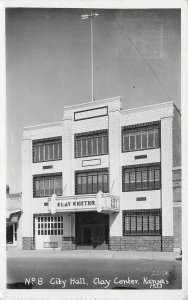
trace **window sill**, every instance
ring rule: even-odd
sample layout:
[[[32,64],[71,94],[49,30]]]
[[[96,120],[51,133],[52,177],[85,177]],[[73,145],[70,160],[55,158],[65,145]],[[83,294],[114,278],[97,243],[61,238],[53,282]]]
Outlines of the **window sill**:
[[[125,234],[123,235],[124,237],[129,236],[129,237],[134,236],[134,237],[139,236],[161,236],[161,233],[154,234],[150,233],[152,234]]]
[[[75,156],[74,158],[76,159],[81,158],[82,159],[92,157],[97,157],[107,155],[109,155],[109,153],[105,153],[103,154],[96,154],[85,156],[77,156],[79,157]]]
[[[59,161],[63,159],[61,158],[59,159],[55,159],[42,161],[34,162],[35,161],[31,162],[35,164],[38,163],[46,163],[54,161]]]
[[[51,195],[47,196],[33,196],[33,199],[38,198],[51,198],[53,196]],[[59,195],[55,195],[58,196],[62,196],[62,194],[57,194]]]
[[[80,195],[95,195],[99,192],[94,192],[96,193],[75,193],[75,196]],[[106,192],[101,192],[105,194],[110,193],[107,191],[108,192],[104,191]]]
[[[128,191],[122,190],[122,192],[137,192],[144,191],[142,192],[146,191],[144,192],[148,191],[152,191],[161,190],[161,188],[158,188],[154,189],[146,189],[132,190],[126,190]]]
[[[135,152],[149,150],[158,149],[162,148],[159,146],[158,147],[154,147],[141,149],[129,150],[123,150],[122,148],[122,153],[126,153]]]

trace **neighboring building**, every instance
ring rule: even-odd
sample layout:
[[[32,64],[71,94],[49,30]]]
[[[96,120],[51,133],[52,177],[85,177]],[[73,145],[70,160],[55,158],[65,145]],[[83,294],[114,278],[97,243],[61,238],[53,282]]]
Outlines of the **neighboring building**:
[[[182,210],[181,183],[181,167],[178,166],[173,168],[173,203],[174,225],[174,249],[178,251],[181,249],[182,249]]]
[[[62,122],[41,125],[25,128],[22,143],[22,191],[23,195],[22,238],[22,249],[31,249],[58,248],[64,250],[69,250],[85,248],[93,249],[162,251],[173,251],[174,244],[173,210],[173,167],[181,165],[180,114],[173,102],[159,104],[127,110],[122,110],[120,97],[102,100],[73,106],[65,107]]]
[[[20,219],[22,210],[21,205],[22,207],[21,198],[21,193],[11,194],[9,194],[9,188],[7,185],[7,189],[6,202],[7,206],[6,227],[6,240],[7,246],[16,246],[17,248],[17,243],[18,244],[20,248],[21,243],[21,230]]]

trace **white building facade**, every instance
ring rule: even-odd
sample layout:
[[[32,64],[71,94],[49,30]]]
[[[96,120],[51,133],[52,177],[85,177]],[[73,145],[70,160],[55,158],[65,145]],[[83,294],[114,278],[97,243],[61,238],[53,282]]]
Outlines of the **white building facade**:
[[[135,109],[122,110],[120,97],[102,100],[63,108],[64,114],[62,122],[31,127],[24,130],[22,144],[22,242],[19,246],[23,249],[41,249],[58,248],[63,250],[90,249],[163,251],[173,251],[173,189],[172,170],[175,164],[180,165],[180,115],[173,102],[169,102]]]

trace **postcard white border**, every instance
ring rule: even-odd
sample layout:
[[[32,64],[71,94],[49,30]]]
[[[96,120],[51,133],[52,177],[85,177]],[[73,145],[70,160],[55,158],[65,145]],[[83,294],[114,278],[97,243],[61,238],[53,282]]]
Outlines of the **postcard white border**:
[[[188,201],[186,198],[188,186],[187,182],[188,178],[188,157],[187,153],[188,141],[187,135],[188,121],[188,82],[187,84],[188,73],[188,5],[186,0],[172,0],[168,1],[150,0],[110,0],[106,1],[94,0],[53,0],[49,1],[41,0],[24,0],[20,1],[12,0],[0,1],[0,23],[1,27],[0,54],[0,92],[1,97],[0,104],[0,166],[1,170],[0,185],[1,196],[0,211],[0,218],[1,222],[0,231],[0,240],[1,258],[0,271],[2,299],[91,299],[136,299],[142,297],[146,299],[187,299],[188,295],[188,289],[187,285],[188,271],[187,267],[188,263],[188,234],[188,221],[187,223]],[[6,192],[5,188],[6,184],[6,113],[6,109],[5,54],[5,7],[12,7],[59,8],[97,8],[136,9],[140,8],[144,9],[175,8],[181,8],[182,28],[182,48],[181,52],[182,56],[182,79],[181,83],[182,99],[181,105],[182,117],[182,135],[183,139],[182,146],[182,171],[183,201],[182,205],[183,219],[183,226],[182,230],[183,238],[183,267],[182,290],[164,290],[160,291],[146,290],[129,291],[101,290],[8,290],[5,288],[6,284],[6,241],[5,236],[6,222],[4,222],[6,214]]]

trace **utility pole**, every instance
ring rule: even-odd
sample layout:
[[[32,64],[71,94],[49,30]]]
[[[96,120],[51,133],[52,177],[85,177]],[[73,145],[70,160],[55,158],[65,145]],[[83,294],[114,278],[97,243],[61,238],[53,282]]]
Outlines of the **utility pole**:
[[[84,20],[90,18],[91,24],[91,91],[92,101],[94,101],[93,85],[93,76],[94,78],[93,71],[93,18],[98,16],[100,14],[94,13],[91,12],[90,16],[89,14],[87,14],[81,15],[81,19]]]

